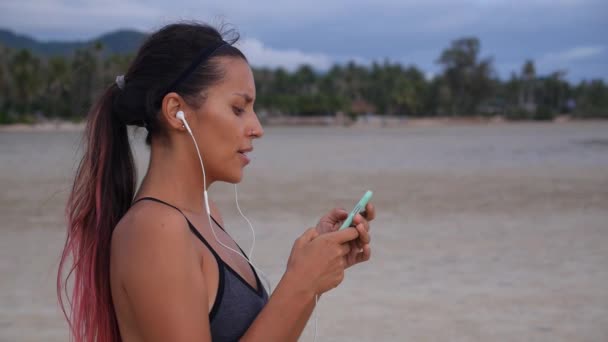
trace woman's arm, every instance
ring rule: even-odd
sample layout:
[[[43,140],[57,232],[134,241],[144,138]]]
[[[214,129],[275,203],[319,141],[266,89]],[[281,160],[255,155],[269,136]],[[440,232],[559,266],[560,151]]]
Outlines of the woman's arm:
[[[297,341],[303,330],[314,308],[315,304],[314,293],[306,289],[300,288],[298,280],[287,271],[282,278],[263,310],[262,310],[241,340],[245,342],[256,341]]]
[[[315,294],[321,294],[338,286],[344,278],[344,269],[346,265],[345,256],[351,251],[348,242],[358,238],[359,234],[357,230],[351,229],[328,233],[320,236],[315,228],[311,228],[295,241],[287,265],[287,270],[269,301],[244,335],[241,341],[296,341],[301,334],[310,316],[315,304],[314,298]]]

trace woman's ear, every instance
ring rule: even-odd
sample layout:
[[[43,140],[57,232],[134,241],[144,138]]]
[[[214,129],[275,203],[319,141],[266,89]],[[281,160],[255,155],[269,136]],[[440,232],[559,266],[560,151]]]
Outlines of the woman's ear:
[[[186,112],[185,108],[185,103],[182,97],[178,94],[174,92],[166,94],[163,100],[161,106],[161,115],[163,119],[168,125],[169,128],[180,130],[184,130],[183,122],[175,116],[179,110]]]

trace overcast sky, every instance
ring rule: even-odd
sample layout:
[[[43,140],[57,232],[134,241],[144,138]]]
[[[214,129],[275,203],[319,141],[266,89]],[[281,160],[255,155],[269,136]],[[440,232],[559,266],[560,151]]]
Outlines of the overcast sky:
[[[386,59],[406,65],[414,64],[430,75],[440,70],[435,62],[441,52],[452,40],[466,36],[475,36],[481,39],[481,56],[493,56],[495,66],[502,79],[507,78],[512,71],[519,71],[526,58],[536,61],[538,73],[544,74],[557,70],[567,70],[567,77],[573,81],[595,78],[608,79],[608,0],[378,0],[372,1],[342,0],[271,1],[263,0],[206,1],[78,0],[0,0],[0,26],[44,40],[76,40],[89,39],[112,30],[130,28],[149,32],[175,20],[200,20],[215,24],[226,22],[234,25],[243,38],[241,46],[254,66],[282,66],[292,69],[303,62],[323,70],[336,62],[354,60],[363,63]]]

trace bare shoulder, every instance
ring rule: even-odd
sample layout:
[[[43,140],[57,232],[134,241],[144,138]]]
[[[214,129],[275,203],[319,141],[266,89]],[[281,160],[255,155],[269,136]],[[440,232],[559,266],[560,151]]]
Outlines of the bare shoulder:
[[[208,315],[208,301],[206,284],[194,243],[185,218],[176,210],[160,203],[145,201],[133,206],[117,226],[112,237],[111,266],[116,277],[114,286],[119,286],[128,299],[129,311],[142,339],[148,341],[182,341],[189,340],[210,341],[208,320],[203,319]]]
[[[142,266],[137,264],[137,260],[143,260],[156,255],[163,255],[167,256],[181,254],[180,251],[188,250],[192,246],[187,223],[184,217],[177,210],[162,204],[150,201],[142,201],[133,206],[118,223],[112,235],[111,251],[112,259],[121,261],[116,264],[120,269],[130,272],[130,268]]]

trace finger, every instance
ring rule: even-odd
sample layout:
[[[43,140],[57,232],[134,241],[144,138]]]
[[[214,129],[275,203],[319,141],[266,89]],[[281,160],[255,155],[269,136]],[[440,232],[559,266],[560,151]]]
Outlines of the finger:
[[[345,269],[348,268],[356,263],[356,256],[351,250],[351,253],[350,253],[344,257],[345,263],[346,264]]]
[[[349,242],[351,243],[351,249],[347,256],[345,256],[347,263],[348,267],[349,267],[357,263],[358,255],[362,252],[362,248],[359,245],[359,240],[355,240],[353,243],[353,241]]]
[[[356,225],[360,223],[362,223],[366,221],[366,219],[360,214],[362,213],[359,213],[355,215],[353,219],[353,223]]]
[[[361,245],[359,239],[349,242],[351,249],[349,255],[349,257],[353,257],[353,258],[362,251]]]
[[[351,251],[351,247],[348,243],[340,246],[340,256],[344,256],[349,254]]]
[[[370,220],[360,214],[356,215],[352,222],[355,222],[355,224],[363,223],[365,226],[365,230],[369,231],[371,227],[369,223]],[[372,215],[376,215],[374,213],[370,212]]]
[[[354,264],[355,262],[356,264],[357,256],[359,253],[359,248],[353,245],[353,247],[350,251],[345,257],[348,262],[348,264],[349,266]]]
[[[365,218],[369,221],[374,220],[376,216],[376,212],[375,207],[371,202],[367,204],[365,208]]]
[[[354,240],[359,237],[359,233],[357,229],[345,228],[347,229],[340,230],[333,232],[325,234],[325,235],[329,239],[337,243],[342,244],[346,243],[346,242]]]
[[[358,252],[362,248],[364,244],[361,243],[361,239],[360,238],[353,241],[350,242],[354,245],[354,249],[355,247]]]
[[[362,224],[358,224],[356,227],[359,233],[359,237],[357,241],[358,241],[363,244],[361,245],[369,244],[371,240],[371,237],[366,227],[366,225]]]
[[[333,224],[343,221],[348,217],[348,212],[345,210],[341,208],[334,208],[324,217],[326,220]]]
[[[355,216],[354,223],[355,227],[360,224],[363,224],[365,228],[366,231],[369,231],[370,225],[369,227],[369,223],[362,215],[358,214]]]
[[[357,258],[356,263],[359,263],[367,261],[371,258],[371,248],[369,244],[363,247],[363,252],[357,254]]]

